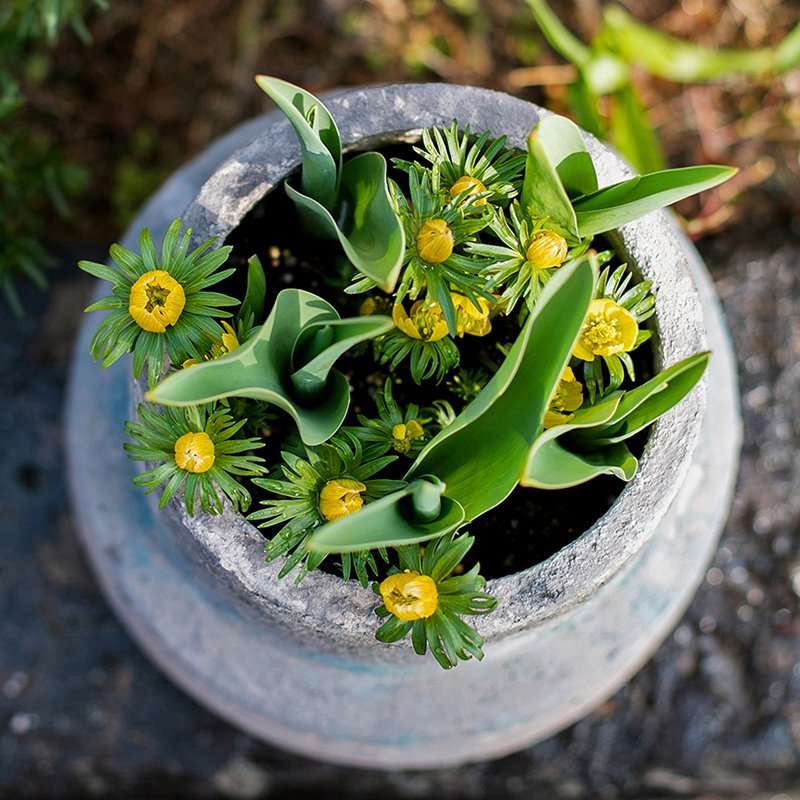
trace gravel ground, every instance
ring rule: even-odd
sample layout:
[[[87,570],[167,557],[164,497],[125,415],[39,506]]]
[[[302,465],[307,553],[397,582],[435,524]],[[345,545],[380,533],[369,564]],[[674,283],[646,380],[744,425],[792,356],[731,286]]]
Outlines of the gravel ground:
[[[71,344],[91,282],[73,266],[75,254],[66,253],[48,295],[25,290],[26,318],[9,320],[0,343],[0,428],[4,457],[0,463],[0,744],[0,798],[159,797],[204,798],[529,798],[536,794],[556,800],[595,798],[746,798],[750,800],[800,800],[800,492],[800,275],[800,239],[787,233],[739,230],[702,245],[724,305],[738,354],[746,432],[740,479],[731,517],[703,587],[678,628],[650,662],[626,687],[586,719],[551,739],[502,760],[451,770],[381,773],[318,764],[261,744],[229,727],[179,692],[142,656],[107,608],[79,549],[68,504],[62,441],[62,410]],[[103,257],[82,250],[80,257]]]

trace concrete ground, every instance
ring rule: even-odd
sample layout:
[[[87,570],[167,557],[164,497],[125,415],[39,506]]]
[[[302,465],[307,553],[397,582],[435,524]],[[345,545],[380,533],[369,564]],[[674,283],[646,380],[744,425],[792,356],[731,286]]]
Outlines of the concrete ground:
[[[777,229],[773,232],[738,230],[704,243],[701,248],[717,284],[738,354],[746,434],[739,484],[730,520],[698,596],[670,639],[631,682],[589,717],[553,738],[505,759],[451,770],[383,773],[319,764],[264,745],[221,722],[173,687],[143,656],[113,616],[98,589],[77,542],[67,495],[62,438],[62,413],[71,343],[92,283],[73,266],[78,257],[103,258],[100,253],[67,253],[47,295],[23,288],[27,316],[16,320],[7,310],[0,345],[0,487],[0,798],[321,798],[548,798],[570,800],[594,798],[746,798],[750,800],[800,800],[800,401],[800,233]]]

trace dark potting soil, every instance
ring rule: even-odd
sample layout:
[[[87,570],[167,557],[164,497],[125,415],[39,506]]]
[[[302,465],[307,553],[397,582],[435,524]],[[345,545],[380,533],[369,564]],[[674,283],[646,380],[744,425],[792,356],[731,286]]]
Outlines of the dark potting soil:
[[[624,483],[608,475],[576,487],[554,491],[517,487],[501,505],[474,520],[466,529],[475,537],[466,568],[479,561],[482,575],[488,579],[500,577],[537,565],[576,539],[610,508],[624,487]],[[293,205],[280,187],[260,201],[225,240],[233,249],[228,263],[238,269],[220,289],[236,296],[244,295],[248,258],[257,254],[267,274],[267,309],[271,308],[278,293],[288,287],[307,289],[329,301],[343,317],[356,315],[366,295],[350,295],[343,293],[354,272],[334,241],[312,239],[305,234]],[[416,386],[404,365],[391,370],[383,366],[364,371],[365,362],[373,366],[371,356],[363,357],[364,347],[340,358],[335,367],[347,376],[351,386],[351,407],[345,424],[356,423],[357,413],[376,418],[375,395],[386,375],[392,378],[394,399],[403,407],[412,401],[422,407],[447,394],[430,381]],[[493,352],[482,338],[466,336],[459,341],[462,367],[479,367],[487,357],[499,364],[499,351]],[[496,317],[493,321],[492,340],[511,344],[519,329],[510,318]],[[282,415],[273,425],[268,447],[275,453],[281,441],[291,430],[286,416]],[[638,375],[646,380],[652,373],[652,359],[647,345],[633,354]],[[401,477],[411,462],[402,455],[394,465],[395,477]],[[647,437],[641,434],[630,449],[639,456]],[[339,566],[328,559],[321,568],[336,571]],[[460,401],[452,395],[448,397],[458,411]],[[407,148],[391,155],[410,156]],[[261,498],[254,494],[254,508]]]

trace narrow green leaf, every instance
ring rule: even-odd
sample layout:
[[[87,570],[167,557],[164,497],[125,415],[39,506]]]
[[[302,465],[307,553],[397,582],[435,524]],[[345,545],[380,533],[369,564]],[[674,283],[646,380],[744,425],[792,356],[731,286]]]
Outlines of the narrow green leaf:
[[[341,373],[331,370],[325,396],[320,404],[312,408],[303,406],[292,393],[290,376],[294,371],[291,359],[293,344],[302,330],[313,323],[339,320],[335,309],[323,299],[303,290],[287,289],[279,293],[271,313],[256,335],[228,355],[171,374],[148,393],[148,398],[165,405],[188,406],[234,396],[263,400],[282,408],[295,420],[303,442],[313,446],[326,441],[340,427],[349,405],[349,384]]]
[[[259,324],[263,319],[265,311],[266,287],[266,278],[264,269],[257,255],[253,255],[248,261],[247,285],[245,297],[238,314],[239,319],[252,320],[253,324]]]
[[[301,184],[303,193],[315,199],[326,208],[333,210],[338,191],[338,179],[341,168],[341,144],[338,129],[331,115],[318,99],[303,89],[280,79],[259,75],[256,79],[257,84],[276,104],[293,126],[300,140],[303,160]]]
[[[626,61],[641,65],[651,74],[676,82],[694,83],[711,81],[734,76],[757,76],[781,71],[796,65],[796,61],[786,57],[800,32],[800,24],[786,38],[790,43],[781,54],[780,47],[766,47],[752,50],[718,49],[699,46],[663,33],[637,22],[619,5],[609,5],[604,8],[603,21],[603,36]]]
[[[365,505],[357,512],[325,524],[312,536],[308,546],[312,551],[332,553],[350,552],[381,547],[399,546],[421,542],[440,537],[457,529],[465,520],[464,510],[456,500],[446,496],[441,496],[441,511],[437,518],[429,522],[412,522],[409,504],[418,480],[405,488]],[[434,483],[429,485],[439,491]]]
[[[578,224],[573,206],[557,172],[539,135],[540,122],[528,137],[528,150],[521,199],[524,208],[536,217],[548,217],[565,230],[574,235],[578,236]]]
[[[733,167],[706,165],[661,171],[633,178],[602,189],[573,201],[580,237],[593,236],[621,226],[648,213],[720,184],[732,177],[738,171]]]
[[[544,289],[529,319],[502,365],[487,385],[453,422],[442,431],[423,449],[406,476],[407,481],[426,474],[434,474],[447,485],[446,494],[463,505],[468,521],[499,504],[515,487],[523,471],[531,446],[542,431],[542,422],[551,396],[569,359],[594,291],[598,271],[594,259],[586,256],[560,268]],[[474,454],[481,452],[480,466],[476,466]]]
[[[340,195],[339,223],[323,204],[286,184],[287,193],[306,217],[313,221],[315,230],[340,240],[345,253],[356,269],[387,292],[393,291],[400,273],[405,247],[405,238],[402,225],[392,206],[386,176],[386,161],[380,153],[364,153],[346,162],[342,170],[342,179]]]
[[[553,115],[542,119],[536,129],[542,147],[550,164],[555,168],[562,185],[569,197],[574,197],[589,194],[597,190],[598,186],[596,172],[581,131],[573,122],[563,116]]]
[[[624,393],[613,416],[596,428],[582,431],[577,436],[583,446],[599,446],[620,442],[638,433],[676,405],[688,394],[704,374],[710,355],[707,351],[689,357],[664,370],[643,384]]]
[[[551,47],[564,58],[576,66],[583,67],[591,58],[591,50],[574,36],[570,30],[562,24],[560,20],[544,0],[525,0],[531,10],[538,25]]]

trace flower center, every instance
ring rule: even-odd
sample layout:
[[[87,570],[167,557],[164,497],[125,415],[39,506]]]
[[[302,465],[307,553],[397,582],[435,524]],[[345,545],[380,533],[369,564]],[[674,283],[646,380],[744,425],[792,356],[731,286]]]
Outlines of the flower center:
[[[421,227],[416,238],[416,247],[420,259],[430,264],[439,264],[447,260],[452,253],[454,245],[454,237],[445,220],[436,218],[425,222]]]
[[[362,482],[349,478],[338,478],[327,481],[320,491],[319,502],[319,511],[328,522],[341,518],[359,510],[363,505],[362,492],[366,491],[366,487]]]
[[[575,356],[586,361],[593,361],[596,356],[606,357],[617,353],[631,351],[635,346],[638,334],[638,324],[633,314],[612,300],[605,298],[592,300],[578,341],[573,352]]]
[[[588,320],[584,336],[588,346],[601,346],[615,343],[619,338],[619,334],[616,322],[598,314],[594,314]]]
[[[381,583],[379,589],[387,610],[397,617],[405,621],[412,621],[432,616],[438,608],[438,591],[435,583],[430,576],[407,570],[405,572],[391,575]]]
[[[174,449],[175,455],[175,461],[178,467],[192,473],[202,473],[211,469],[215,460],[215,447],[209,435],[204,432],[183,434],[175,443]]]
[[[184,289],[168,272],[161,270],[152,270],[139,277],[131,288],[129,299],[129,313],[133,320],[143,329],[155,333],[165,333],[167,325],[174,325],[178,320],[186,303]]]

